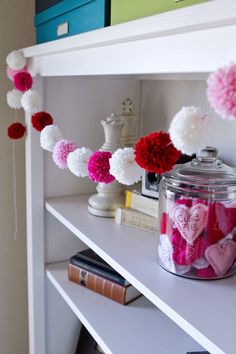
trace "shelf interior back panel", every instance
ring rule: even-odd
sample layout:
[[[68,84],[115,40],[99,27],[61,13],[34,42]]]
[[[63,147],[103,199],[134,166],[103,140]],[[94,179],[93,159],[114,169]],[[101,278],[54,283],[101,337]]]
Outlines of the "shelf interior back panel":
[[[106,353],[126,354],[141,354],[145,353],[166,354],[182,354],[192,350],[201,350],[202,348],[183,331],[171,321],[165,315],[143,296],[126,306],[117,303],[68,280],[67,273],[67,262],[47,265],[47,276],[67,303]]]
[[[216,281],[196,281],[175,276],[165,271],[157,263],[157,249],[158,235],[134,229],[127,226],[115,224],[113,219],[94,217],[87,212],[87,205],[88,195],[71,197],[55,198],[46,201],[46,209],[66,227],[105,260],[137,288],[152,302],[206,349],[215,354],[222,353],[235,354],[234,341],[234,333],[236,329],[236,315],[235,298],[236,276]]]

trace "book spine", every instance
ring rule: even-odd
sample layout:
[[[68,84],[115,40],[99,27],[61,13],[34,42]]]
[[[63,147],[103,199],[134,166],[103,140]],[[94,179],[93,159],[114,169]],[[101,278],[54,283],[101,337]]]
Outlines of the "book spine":
[[[130,191],[126,191],[126,195],[125,206],[128,209],[132,209],[153,217],[158,218],[159,207],[159,203],[157,199],[148,198],[138,194]]]
[[[139,229],[152,232],[158,232],[159,228],[157,219],[135,211],[128,209],[117,208],[116,213],[115,221],[119,224],[123,224],[129,226]]]
[[[81,268],[96,275],[116,283],[122,286],[125,286],[130,284],[126,281],[126,279],[122,278],[110,273],[105,270],[102,270],[102,269],[83,262],[77,259],[75,259],[71,258],[69,262],[69,263]]]
[[[68,279],[71,281],[84,286],[89,289],[104,296],[124,305],[125,303],[125,298],[126,288],[113,282],[109,280],[87,271],[74,265],[69,263],[68,268]]]

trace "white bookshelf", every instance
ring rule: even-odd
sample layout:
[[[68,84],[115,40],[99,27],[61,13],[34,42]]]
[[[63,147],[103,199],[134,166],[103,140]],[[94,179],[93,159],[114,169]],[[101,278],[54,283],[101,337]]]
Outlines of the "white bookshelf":
[[[203,349],[171,321],[159,310],[144,297],[139,298],[127,306],[123,306],[117,303],[69,281],[67,275],[67,263],[56,263],[47,265],[46,270],[47,276],[52,283],[76,315],[87,328],[94,338],[107,353],[114,353],[121,354],[131,352],[139,354],[148,353],[162,353],[173,354],[174,347],[176,354],[186,353],[191,347],[191,350],[199,350]]]
[[[139,290],[147,298],[198,342],[212,353],[233,353],[231,345],[235,335],[229,328],[234,328],[236,312],[234,305],[235,297],[236,277],[232,277],[216,282],[195,281],[174,276],[168,273],[158,266],[156,250],[157,242],[157,236],[122,225],[116,225],[112,219],[95,218],[86,212],[88,196],[75,197],[51,199],[46,202],[46,209],[85,243],[110,264]],[[224,333],[224,336],[219,336],[219,333]],[[228,301],[221,301],[222,297]],[[219,323],[216,318],[220,318]]]
[[[168,273],[159,267],[156,252],[158,236],[116,224],[113,220],[94,217],[87,212],[87,194],[94,193],[95,185],[86,179],[78,179],[68,172],[60,170],[53,164],[50,154],[42,151],[39,145],[39,135],[30,128],[30,117],[25,117],[29,124],[26,145],[28,270],[29,326],[30,354],[73,354],[81,323],[85,325],[106,353],[121,354],[145,353],[152,354],[180,354],[204,348],[213,354],[235,354],[234,335],[236,328],[235,291],[236,277],[215,281],[197,281],[181,278]],[[166,130],[173,115],[184,105],[200,105],[209,110],[205,92],[205,80],[208,73],[236,58],[236,4],[235,0],[211,0],[201,4],[170,12],[40,45],[23,49],[25,56],[29,59],[31,72],[35,75],[35,86],[44,98],[44,108],[54,116],[56,124],[61,128],[64,137],[95,150],[103,143],[103,133],[99,121],[112,112],[120,113],[122,99],[129,97],[133,99],[139,122],[140,135],[156,130]],[[65,262],[71,255],[89,246],[141,291],[144,296],[128,306],[123,306],[68,281]],[[230,160],[236,167],[236,160],[232,149],[226,140],[217,139],[224,158]],[[235,141],[229,137],[229,144]]]

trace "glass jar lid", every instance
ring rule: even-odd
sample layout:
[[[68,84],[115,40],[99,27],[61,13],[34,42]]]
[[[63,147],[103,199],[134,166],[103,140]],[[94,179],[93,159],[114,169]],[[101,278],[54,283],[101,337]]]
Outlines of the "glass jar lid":
[[[236,186],[236,173],[234,169],[225,164],[224,165],[220,159],[219,161],[219,153],[217,148],[211,147],[206,147],[198,152],[196,158],[190,162],[185,164],[176,165],[173,170],[165,174],[164,173],[164,177],[173,181],[180,182],[188,184],[197,185],[227,185]]]

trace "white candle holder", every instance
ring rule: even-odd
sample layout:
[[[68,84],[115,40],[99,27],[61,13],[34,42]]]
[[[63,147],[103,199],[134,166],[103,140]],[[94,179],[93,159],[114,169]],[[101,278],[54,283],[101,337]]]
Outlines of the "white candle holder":
[[[109,184],[98,183],[97,190],[98,193],[95,194],[90,197],[88,203],[88,210],[91,214],[102,217],[114,217],[115,215],[116,208],[124,205],[125,198],[124,191],[124,186],[116,181]],[[111,116],[101,121],[101,123],[104,129],[105,138],[105,142],[99,150],[102,151],[107,151],[113,153],[119,148],[122,147],[121,142],[121,132],[124,125],[123,121],[120,117],[116,117],[113,113]]]

